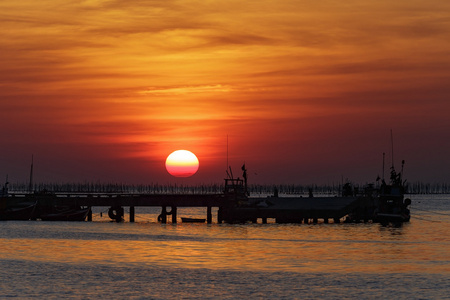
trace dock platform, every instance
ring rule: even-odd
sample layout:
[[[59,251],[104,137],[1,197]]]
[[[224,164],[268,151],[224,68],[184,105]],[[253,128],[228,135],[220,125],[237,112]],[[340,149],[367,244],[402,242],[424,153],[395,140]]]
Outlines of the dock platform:
[[[258,219],[262,219],[262,223],[266,223],[268,218],[275,219],[275,223],[308,223],[313,222],[317,223],[318,219],[322,219],[324,223],[328,223],[331,218],[336,223],[346,216],[357,211],[364,211],[371,203],[368,198],[360,197],[316,197],[312,198],[304,197],[271,197],[267,198],[250,198],[251,206],[233,207],[228,207],[221,209],[219,218],[228,223],[257,222]]]
[[[246,184],[242,179],[226,179],[224,192],[219,194],[156,194],[90,193],[61,193],[39,192],[35,193],[13,194],[3,198],[7,201],[6,206],[13,207],[21,203],[35,203],[36,207],[31,219],[44,219],[44,215],[53,219],[71,220],[76,216],[81,215],[83,219],[85,215],[88,221],[92,221],[92,207],[109,207],[107,216],[118,222],[124,221],[124,207],[129,207],[129,222],[135,222],[135,207],[161,207],[161,212],[157,220],[166,224],[170,215],[172,224],[177,222],[177,207],[207,207],[206,223],[212,223],[212,208],[218,208],[217,223],[234,223],[257,222],[259,218],[266,224],[268,218],[275,219],[275,223],[306,223],[315,222],[322,218],[326,224],[331,219],[336,223],[349,214],[355,220],[362,219],[367,220],[373,213],[373,198],[369,196],[315,197],[286,197],[278,197],[277,193],[270,197],[262,198],[255,198],[249,197]],[[64,216],[65,212],[70,212],[71,216]],[[82,214],[89,210],[87,214]]]

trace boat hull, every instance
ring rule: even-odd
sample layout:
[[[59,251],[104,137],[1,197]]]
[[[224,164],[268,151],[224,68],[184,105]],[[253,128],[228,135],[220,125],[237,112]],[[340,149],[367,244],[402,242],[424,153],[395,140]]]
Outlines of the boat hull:
[[[73,209],[56,213],[52,213],[42,214],[40,215],[40,219],[44,221],[85,221],[85,220],[87,216],[90,211],[90,208],[86,208],[84,209]]]
[[[409,222],[410,218],[410,216],[405,214],[384,213],[378,213],[375,218],[375,221],[381,223],[398,223]]]
[[[5,209],[0,212],[0,220],[29,220],[34,212],[36,206],[37,205],[33,204],[28,206],[20,207],[9,207]]]
[[[198,218],[188,218],[184,217],[182,218],[181,218],[183,223],[205,223],[206,219]]]

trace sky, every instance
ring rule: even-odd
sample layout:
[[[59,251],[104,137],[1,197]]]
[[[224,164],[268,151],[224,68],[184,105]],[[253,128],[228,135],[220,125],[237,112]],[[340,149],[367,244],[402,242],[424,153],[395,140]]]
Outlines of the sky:
[[[230,165],[235,177],[241,176],[241,166],[245,163],[250,184],[280,184],[339,183],[344,179],[360,183],[373,182],[382,172],[384,152],[386,171],[393,162],[398,171],[401,167],[401,160],[405,160],[404,175],[409,182],[450,183],[450,2],[438,0],[398,0],[336,1],[286,0],[282,1],[186,0],[181,1],[163,0],[136,1],[2,0],[0,5],[0,178],[8,176],[9,182],[27,182],[32,156],[34,164],[33,178],[37,182],[93,182],[139,184],[206,184],[222,182]],[[199,171],[190,178],[174,178],[165,169],[165,158],[179,148],[191,151],[199,158]],[[392,154],[391,129],[394,142]]]

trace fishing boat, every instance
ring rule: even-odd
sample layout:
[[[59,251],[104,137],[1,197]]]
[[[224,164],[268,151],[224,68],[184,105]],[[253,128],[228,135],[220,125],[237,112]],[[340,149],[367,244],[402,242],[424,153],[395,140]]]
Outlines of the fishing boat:
[[[373,220],[374,222],[378,222],[382,224],[387,224],[392,223],[396,224],[410,221],[410,211],[407,207],[412,203],[409,198],[404,199],[404,195],[406,192],[406,180],[403,180],[403,172],[405,161],[402,159],[401,171],[397,173],[394,166],[394,149],[393,134],[391,129],[392,161],[389,184],[386,184],[384,177],[384,169],[385,153],[383,153],[383,178],[376,201]]]
[[[404,194],[406,190],[406,181],[403,181],[402,177],[404,162],[402,160],[402,172],[397,173],[392,165],[391,169],[390,183],[387,185],[383,179],[377,199],[377,203],[374,215],[374,221],[384,224],[391,223],[398,223],[409,222],[410,218],[410,211],[407,207],[412,203],[409,198],[404,199]]]
[[[206,219],[202,218],[195,218],[183,217],[181,218],[183,223],[205,223]]]
[[[39,218],[44,221],[84,221],[89,213],[90,211],[90,207],[85,208],[77,207],[73,208],[61,207],[54,207],[54,208],[51,212],[43,213],[40,214]]]
[[[31,217],[35,209],[36,205],[36,203],[30,204],[25,203],[23,204],[19,204],[15,206],[9,206],[5,208],[0,210],[0,220],[29,220]]]
[[[34,212],[36,207],[36,201],[26,201],[22,199],[14,197],[9,193],[8,188],[8,182],[7,180],[1,191],[0,198],[0,220],[29,220]]]

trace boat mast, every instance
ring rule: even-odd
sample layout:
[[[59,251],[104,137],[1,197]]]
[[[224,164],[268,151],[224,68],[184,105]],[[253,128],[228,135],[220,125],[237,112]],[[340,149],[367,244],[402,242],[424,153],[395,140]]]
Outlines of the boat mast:
[[[392,153],[392,169],[394,169],[394,148],[393,135],[392,128],[391,130],[391,143],[392,151],[391,149]]]
[[[32,193],[33,191],[33,156],[32,154],[32,159],[30,171],[30,175],[29,188],[29,192]]]
[[[8,196],[8,183],[9,185],[8,179],[8,175],[6,175],[6,178],[4,186],[2,190],[2,195],[0,195],[4,197]]]
[[[229,164],[228,159],[228,150],[229,152],[228,147],[228,134],[227,137],[227,141],[226,156],[226,172],[228,173]]]

